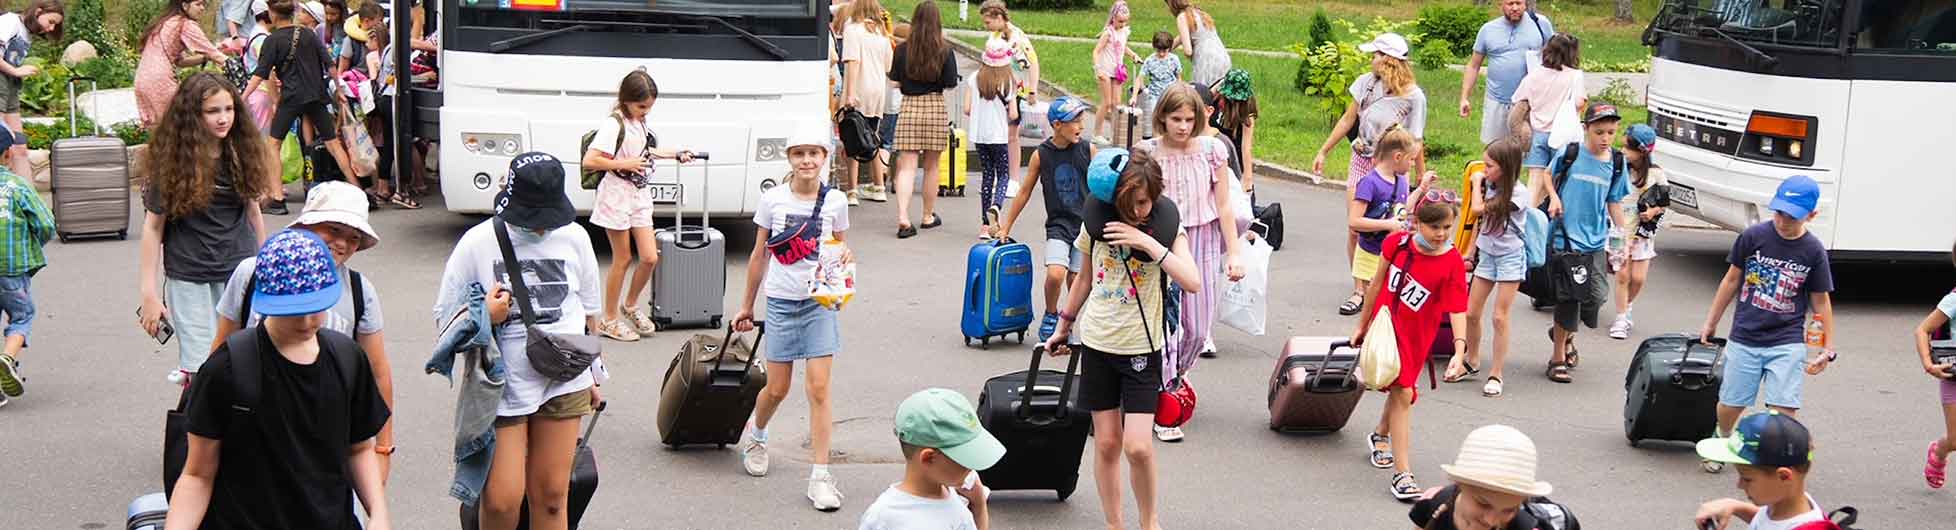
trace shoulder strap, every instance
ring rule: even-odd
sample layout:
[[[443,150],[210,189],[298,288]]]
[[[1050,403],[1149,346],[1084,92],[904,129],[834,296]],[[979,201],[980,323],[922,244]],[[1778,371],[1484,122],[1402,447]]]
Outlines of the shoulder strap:
[[[620,156],[619,150],[622,150],[622,142],[625,135],[625,124],[622,114],[614,112],[612,116],[619,126],[619,129],[612,152],[614,159]]]
[[[815,229],[811,237],[821,238],[821,230],[824,226],[821,215],[826,201],[826,197],[831,189],[828,184],[822,184],[818,190],[818,196],[811,214],[809,222],[810,226]]]
[[[354,313],[353,332],[357,336],[360,322],[364,320],[366,310],[364,296],[364,278],[359,272],[349,269],[349,279]]]
[[[249,323],[252,312],[252,295],[255,291],[256,277],[254,272],[249,276],[242,295],[242,300],[236,322],[242,329]]]
[[[516,258],[506,225],[500,217],[492,219],[492,225],[504,262],[504,270],[510,282],[512,291],[521,311],[521,317],[526,326],[537,326],[528,290],[523,278],[522,266]]]
[[[1152,336],[1152,329],[1148,322],[1144,306],[1141,300],[1141,295],[1128,260],[1123,258],[1121,262],[1124,276],[1129,280],[1130,286],[1135,291],[1135,305],[1142,321],[1142,327],[1150,349],[1156,349]],[[1168,294],[1165,288],[1160,291],[1164,297]],[[1163,346],[1165,347],[1166,337],[1166,329]],[[1110,254],[1112,249],[1110,244]]]
[[[1580,153],[1581,147],[1580,142],[1571,142],[1565,146],[1561,155],[1556,161],[1552,170],[1552,183],[1559,194],[1566,183],[1567,177]]]
[[[230,376],[233,393],[233,409],[250,413],[257,405],[262,394],[262,353],[259,348],[258,334],[262,332],[255,326],[242,328],[225,339],[225,346],[230,357]]]
[[[1541,20],[1536,11],[1530,9],[1528,12],[1530,18],[1545,43],[1550,36],[1543,27]]]
[[[1612,177],[1609,188],[1604,191],[1606,196],[1616,187],[1618,183],[1623,177],[1626,165],[1625,157],[1622,151],[1611,147],[1612,157]]]

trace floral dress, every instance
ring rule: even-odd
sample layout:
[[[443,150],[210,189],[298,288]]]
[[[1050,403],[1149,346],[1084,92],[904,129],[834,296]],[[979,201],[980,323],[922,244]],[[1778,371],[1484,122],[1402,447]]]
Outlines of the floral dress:
[[[179,16],[164,22],[144,44],[135,77],[135,89],[141,123],[146,128],[153,127],[167,109],[179,85],[176,76],[176,61],[187,51],[214,55],[223,53],[208,39],[201,27],[192,19]]]

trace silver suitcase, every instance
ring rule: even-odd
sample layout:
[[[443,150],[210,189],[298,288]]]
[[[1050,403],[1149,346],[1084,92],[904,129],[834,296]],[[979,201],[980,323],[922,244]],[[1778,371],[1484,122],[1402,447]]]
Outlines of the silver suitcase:
[[[126,238],[129,226],[130,204],[129,163],[126,147],[118,137],[104,136],[98,123],[93,136],[62,139],[53,142],[50,155],[50,184],[54,200],[52,207],[58,237],[64,242],[78,236]],[[93,88],[95,81],[88,78],[74,78],[69,81],[71,135],[76,135],[75,87],[80,81],[87,81]]]
[[[659,231],[656,236],[660,260],[655,272],[651,304],[652,318],[659,329],[695,327],[720,328],[723,323],[726,282],[726,241],[722,232],[710,226],[710,205],[707,200],[710,176],[703,173],[701,195],[701,222],[697,225],[685,225],[681,204],[674,207],[675,224],[671,229]],[[708,160],[708,153],[695,153],[694,158],[701,161]]]

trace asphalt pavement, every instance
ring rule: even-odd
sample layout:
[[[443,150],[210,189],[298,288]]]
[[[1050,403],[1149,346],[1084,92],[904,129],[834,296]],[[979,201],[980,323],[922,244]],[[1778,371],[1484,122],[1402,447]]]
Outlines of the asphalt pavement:
[[[755,479],[741,473],[733,449],[664,449],[654,425],[661,375],[682,341],[700,331],[671,331],[631,344],[607,343],[610,409],[593,438],[603,477],[584,529],[850,528],[878,493],[901,476],[900,452],[891,434],[893,407],[909,393],[932,386],[952,388],[975,401],[984,378],[1026,367],[1030,347],[994,344],[989,350],[963,346],[957,326],[965,251],[975,240],[976,197],[940,199],[945,225],[909,240],[895,240],[894,206],[870,202],[852,210],[850,240],[860,261],[860,293],[840,315],[845,345],[834,374],[835,468],[847,500],[839,514],[815,513],[804,499],[806,404],[799,387],[773,424],[774,475]],[[1288,245],[1272,258],[1270,332],[1258,338],[1219,326],[1220,358],[1203,360],[1192,375],[1202,398],[1185,443],[1159,445],[1164,523],[1167,528],[1404,528],[1406,507],[1387,496],[1388,473],[1367,465],[1364,433],[1376,421],[1383,399],[1367,395],[1344,431],[1322,436],[1282,435],[1267,430],[1264,397],[1273,362],[1288,335],[1347,335],[1356,321],[1334,313],[1350,287],[1343,261],[1339,193],[1267,179],[1258,186],[1263,199],[1285,205]],[[128,500],[160,488],[161,420],[177,394],[163,377],[175,364],[175,344],[160,348],[135,326],[137,243],[132,240],[52,244],[49,267],[33,280],[40,313],[24,363],[29,392],[0,411],[0,527],[11,529],[119,528]],[[1425,486],[1444,485],[1441,469],[1468,430],[1489,423],[1513,424],[1532,436],[1541,450],[1541,476],[1590,528],[1685,528],[1698,501],[1736,494],[1736,474],[1705,475],[1684,445],[1630,448],[1622,435],[1623,375],[1636,340],[1660,332],[1696,330],[1720,274],[1730,233],[1673,229],[1660,235],[1660,251],[1632,341],[1612,341],[1593,331],[1580,336],[1585,359],[1574,384],[1559,385],[1542,378],[1549,344],[1540,337],[1548,319],[1518,303],[1506,398],[1482,398],[1478,381],[1426,390],[1414,409],[1413,468]],[[1819,441],[1811,492],[1824,506],[1857,505],[1872,528],[1946,528],[1952,492],[1927,491],[1920,476],[1923,444],[1941,431],[1933,382],[1919,373],[1906,333],[1953,282],[1946,269],[1883,267],[1840,270],[1840,363],[1806,384],[1807,420]],[[454,528],[457,503],[448,496],[454,391],[444,378],[421,373],[431,345],[434,288],[454,239],[480,219],[447,213],[437,198],[421,211],[383,210],[373,215],[384,242],[350,261],[379,286],[398,395],[396,463],[388,491],[398,529]],[[991,501],[994,529],[1097,528],[1101,521],[1089,464],[1081,468],[1079,494],[1061,503],[1049,492],[998,492]],[[738,279],[753,238],[752,225],[729,219],[719,226],[730,235],[728,314],[737,309]],[[1042,210],[1036,200],[1016,235],[1037,240]]]

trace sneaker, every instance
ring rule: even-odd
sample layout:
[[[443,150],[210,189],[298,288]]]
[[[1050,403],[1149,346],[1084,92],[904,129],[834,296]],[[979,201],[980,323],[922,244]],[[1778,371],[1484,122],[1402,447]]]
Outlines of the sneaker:
[[[867,193],[863,195],[864,199],[876,202],[887,202],[888,198],[886,190],[883,186],[864,186]]]
[[[1178,427],[1162,427],[1158,425],[1154,427],[1156,438],[1160,441],[1170,443],[1177,443],[1182,441],[1185,437],[1183,430]]]
[[[847,194],[847,205],[853,207],[860,206],[861,202],[860,193],[856,190],[850,190]]]
[[[750,435],[741,448],[741,463],[745,472],[751,476],[758,477],[766,476],[769,470],[769,455],[767,449],[766,442],[757,440]]]
[[[289,207],[282,201],[267,202],[261,206],[261,213],[268,215],[277,215],[282,216],[290,214]]]
[[[825,474],[819,477],[809,479],[806,495],[816,510],[824,512],[832,512],[838,510],[842,506],[843,496],[836,485],[836,481],[832,474]]]
[[[1625,315],[1619,315],[1610,327],[1608,334],[1612,339],[1623,340],[1627,339],[1631,324]]]
[[[11,357],[0,353],[0,394],[9,397],[20,397],[24,392],[24,377],[20,373],[19,364]]]
[[[1092,140],[1097,144],[1101,144],[1112,145],[1113,143],[1111,140],[1104,136],[1100,135],[1095,135]]]
[[[1394,498],[1402,502],[1411,502],[1419,498],[1423,492],[1418,485],[1414,476],[1410,473],[1395,473],[1389,486],[1389,490]]]
[[[1055,332],[1060,319],[1058,313],[1046,312],[1043,318],[1038,333],[1038,339],[1043,345]]]
[[[1701,460],[1701,468],[1705,473],[1714,474],[1718,474],[1724,469],[1725,465],[1724,463],[1707,459]]]

